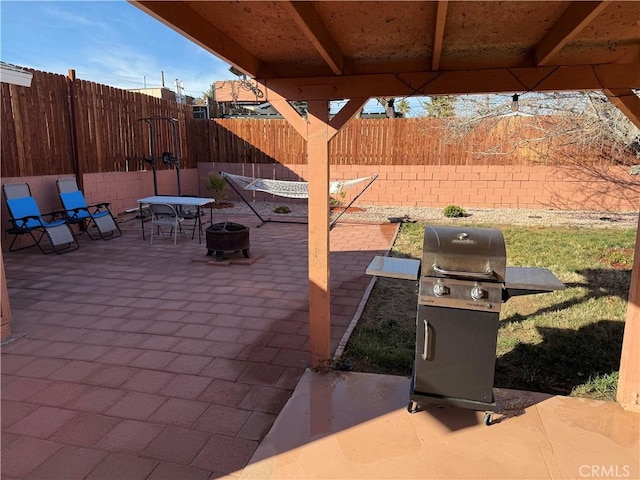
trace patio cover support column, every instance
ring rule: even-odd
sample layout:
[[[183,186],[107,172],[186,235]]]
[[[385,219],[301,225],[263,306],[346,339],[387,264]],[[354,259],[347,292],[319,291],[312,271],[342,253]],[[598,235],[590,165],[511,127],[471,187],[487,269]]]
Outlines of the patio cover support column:
[[[0,298],[0,340],[3,341],[11,334],[11,313],[5,273],[3,255],[0,250],[0,287],[1,291]]]
[[[634,261],[632,270],[630,290],[629,294],[620,365],[618,386],[616,399],[625,409],[640,412],[640,215],[639,217],[635,248]]]
[[[640,215],[639,213],[638,227],[635,246],[634,260],[632,271],[621,356],[618,385],[616,399],[621,406],[626,409],[640,412]],[[640,128],[640,98],[630,89],[605,89],[604,92],[612,103],[624,113],[636,126]]]
[[[330,346],[330,278],[329,257],[330,253],[329,226],[329,152],[328,143],[330,138],[329,115],[329,102],[325,100],[308,101],[308,120],[307,152],[309,173],[308,226],[309,302],[309,339],[311,368],[328,369],[331,361]]]
[[[309,101],[306,120],[278,93],[265,86],[271,105],[307,140],[307,157],[309,170],[308,227],[309,302],[309,336],[310,364],[312,368],[323,369],[329,368],[331,360],[330,288],[329,197],[330,162],[329,157],[329,142],[345,124],[361,110],[368,98],[360,97],[350,99],[329,122],[329,100],[321,100]]]

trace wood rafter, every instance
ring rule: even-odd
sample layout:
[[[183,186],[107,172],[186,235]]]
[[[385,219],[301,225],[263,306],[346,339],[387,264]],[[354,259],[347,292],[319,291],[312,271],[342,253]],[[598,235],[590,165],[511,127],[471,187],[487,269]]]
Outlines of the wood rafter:
[[[640,129],[640,98],[630,89],[605,89],[604,92],[610,102],[614,105],[621,111]]]
[[[331,34],[325,26],[311,2],[301,1],[296,1],[285,3],[294,21],[311,42],[314,47],[330,67],[334,74],[339,75],[343,74],[344,62],[344,56]]]
[[[551,28],[547,34],[539,43],[535,51],[535,61],[538,66],[544,66],[572,39],[585,27],[591,22],[608,6],[609,2],[605,1],[576,1],[571,4],[558,20]]]
[[[433,49],[432,60],[432,70],[437,71],[439,67],[443,44],[444,33],[446,21],[446,16],[448,5],[448,0],[440,0],[437,5],[436,18],[434,29]]]
[[[271,76],[271,72],[256,58],[235,41],[214,27],[209,22],[183,2],[175,1],[156,1],[143,0],[131,2],[146,13],[173,29],[211,53],[217,56],[228,63],[235,65],[251,77],[264,76]],[[215,50],[211,47],[215,44]]]
[[[352,118],[361,111],[368,100],[368,98],[351,98],[331,120],[328,125],[334,130],[330,134],[332,137]]]
[[[462,71],[423,72],[398,74],[379,74],[335,77],[314,77],[275,79],[260,82],[280,95],[290,100],[338,99],[383,96],[394,97],[417,95],[425,96],[455,94],[495,93],[519,91],[555,91],[625,89],[639,88],[640,83],[640,64],[618,65],[539,67]]]
[[[307,122],[294,107],[290,105],[286,99],[280,97],[272,96],[269,101],[274,108],[279,112],[304,139],[307,135]]]

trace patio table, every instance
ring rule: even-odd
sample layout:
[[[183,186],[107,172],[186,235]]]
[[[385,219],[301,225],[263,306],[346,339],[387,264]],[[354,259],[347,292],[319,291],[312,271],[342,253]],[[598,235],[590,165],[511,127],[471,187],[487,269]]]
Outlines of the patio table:
[[[196,226],[198,229],[199,239],[199,243],[201,243],[201,207],[209,204],[210,212],[210,221],[212,224],[212,205],[215,200],[209,197],[177,196],[172,196],[156,195],[138,199],[137,201],[139,205],[143,240],[145,240],[143,208],[145,205],[154,204],[168,204],[176,206],[189,206],[197,208]]]

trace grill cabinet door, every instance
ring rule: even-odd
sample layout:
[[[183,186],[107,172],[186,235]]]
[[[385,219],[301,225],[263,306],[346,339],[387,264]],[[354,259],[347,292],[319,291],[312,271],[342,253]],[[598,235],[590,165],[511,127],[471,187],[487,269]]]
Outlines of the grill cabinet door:
[[[416,351],[414,369],[414,393],[442,397],[447,397],[484,402],[492,402],[497,337],[499,313],[418,305]]]

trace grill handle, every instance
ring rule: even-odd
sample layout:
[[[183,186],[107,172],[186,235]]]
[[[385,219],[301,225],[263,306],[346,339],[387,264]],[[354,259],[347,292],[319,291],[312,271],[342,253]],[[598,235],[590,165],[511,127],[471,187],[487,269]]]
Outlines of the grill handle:
[[[423,352],[421,356],[423,360],[427,360],[430,356],[429,347],[429,324],[427,320],[425,318],[424,323],[424,343]]]
[[[473,272],[457,271],[447,270],[442,268],[435,264],[432,267],[435,272],[441,274],[449,276],[462,277],[482,279],[487,279],[492,280],[496,278],[495,273],[492,269],[489,269],[485,272]]]

